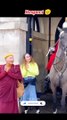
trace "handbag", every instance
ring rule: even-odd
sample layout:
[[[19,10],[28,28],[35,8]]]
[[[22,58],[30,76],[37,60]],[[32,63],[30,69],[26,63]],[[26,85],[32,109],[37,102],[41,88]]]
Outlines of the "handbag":
[[[23,83],[20,83],[18,79],[18,83],[17,92],[17,97],[19,98],[23,96],[24,92],[24,87]]]

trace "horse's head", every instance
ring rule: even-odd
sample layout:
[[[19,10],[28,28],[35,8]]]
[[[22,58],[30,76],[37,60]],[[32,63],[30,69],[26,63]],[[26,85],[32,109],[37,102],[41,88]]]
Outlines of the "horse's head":
[[[64,28],[62,32],[61,31],[59,37],[60,41],[60,46],[64,53],[67,55],[67,28]]]

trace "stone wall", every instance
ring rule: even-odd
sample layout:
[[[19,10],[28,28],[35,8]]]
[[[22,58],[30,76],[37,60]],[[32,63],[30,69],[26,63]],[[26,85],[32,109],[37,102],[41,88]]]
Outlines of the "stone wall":
[[[47,59],[46,55],[48,46],[47,40],[45,40],[44,34],[36,32],[33,32],[33,37],[32,44],[33,48],[32,46],[33,52],[33,56],[35,60],[38,64],[39,68],[39,72],[40,72],[38,76],[37,77],[37,82],[36,87],[38,92],[44,92],[44,79],[46,75],[45,68],[46,61]]]
[[[44,18],[46,17],[43,18],[41,17],[37,18],[39,19],[40,27],[40,31],[41,29],[40,33],[38,32],[33,32],[33,39],[32,43],[33,49],[33,56],[37,63],[38,63],[39,67],[40,74],[39,75],[37,78],[37,91],[40,92],[44,92],[44,80],[47,74],[46,67],[46,66],[48,62],[48,55],[46,58],[46,55],[48,51],[49,37],[49,18],[48,17]],[[57,26],[61,18],[59,17],[52,17],[51,20],[51,41],[50,45],[53,46],[54,46],[55,42],[54,44],[55,40],[54,42],[55,38],[55,34]]]
[[[26,18],[10,18],[12,17],[8,18],[2,18],[1,16],[0,21],[0,64],[1,64],[5,63],[4,56],[5,55],[8,53],[13,53],[14,55],[14,61],[15,59],[14,64],[16,64],[21,63],[22,61],[23,54],[26,52],[26,35],[27,27]]]

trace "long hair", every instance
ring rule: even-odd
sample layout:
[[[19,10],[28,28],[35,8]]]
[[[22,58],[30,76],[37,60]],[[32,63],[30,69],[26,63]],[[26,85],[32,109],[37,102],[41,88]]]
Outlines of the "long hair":
[[[26,65],[25,55],[27,54],[27,53],[23,55],[23,57],[22,64]],[[31,59],[30,63],[33,63],[34,65],[35,61],[32,56],[28,53],[30,55]]]

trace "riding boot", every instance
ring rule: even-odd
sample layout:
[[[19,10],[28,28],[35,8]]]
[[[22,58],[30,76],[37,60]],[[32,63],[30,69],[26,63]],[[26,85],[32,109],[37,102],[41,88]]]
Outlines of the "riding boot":
[[[57,100],[56,96],[54,96],[53,101],[53,114],[56,114],[58,112],[57,107]]]
[[[47,76],[44,81],[44,88],[45,92],[44,90],[45,94],[50,88],[50,80],[49,76]]]
[[[62,93],[62,89],[59,87],[57,87],[56,90],[56,94],[57,98],[61,99]]]

